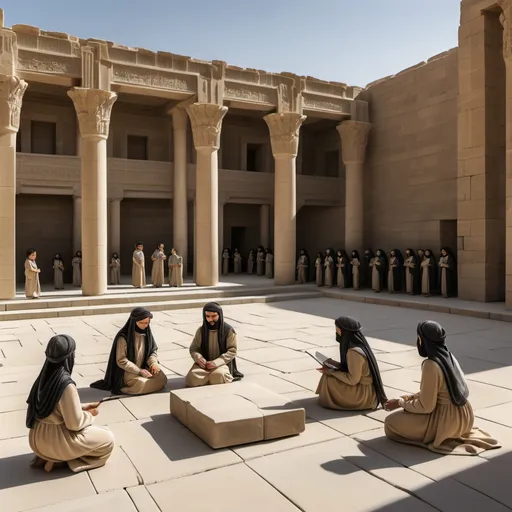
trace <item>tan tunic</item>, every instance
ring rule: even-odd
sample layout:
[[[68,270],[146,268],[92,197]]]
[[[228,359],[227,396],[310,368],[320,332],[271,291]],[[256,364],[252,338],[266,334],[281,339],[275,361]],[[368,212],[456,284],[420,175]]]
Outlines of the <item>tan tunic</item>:
[[[165,281],[164,262],[166,258],[165,254],[161,251],[157,249],[152,255],[152,260],[153,262],[152,267],[151,280],[154,287],[162,287]]]
[[[64,268],[63,264],[61,260],[54,260],[53,262],[54,276],[54,288],[58,290],[60,290],[64,289],[64,285],[63,274]]]
[[[25,271],[25,294],[27,298],[37,298],[41,296],[41,291],[38,268],[36,262],[27,258],[24,265]]]
[[[248,274],[252,274],[253,273],[254,261],[254,255],[252,254],[251,253],[248,257],[247,268],[247,272]]]
[[[82,258],[76,256],[72,259],[73,279],[73,286],[77,287],[81,287],[82,283],[81,266],[82,262]]]
[[[298,283],[303,284],[307,282],[306,274],[308,266],[307,263],[306,257],[305,255],[301,255],[298,260],[297,266],[298,274]]]
[[[422,276],[421,283],[421,290],[423,295],[429,295],[431,291],[430,288],[430,278],[431,264],[429,258],[425,258],[421,263]]]
[[[337,286],[342,289],[346,287],[345,282],[343,271],[344,264],[342,262],[342,258],[338,257],[337,258],[337,265],[336,263],[337,271]]]
[[[441,277],[441,293],[444,298],[448,297],[448,292],[447,273],[449,266],[449,256],[441,256],[439,260],[438,265],[440,267]]]
[[[134,339],[135,364],[127,358],[127,343],[124,337],[119,338],[116,349],[116,361],[118,366],[124,370],[124,381],[125,387],[121,388],[122,393],[134,395],[139,395],[152,393],[162,390],[167,384],[167,378],[163,371],[149,378],[141,377],[140,372],[144,365],[145,339],[145,335],[135,332]],[[154,364],[158,364],[157,353],[153,353],[148,357],[147,365],[150,369]]]
[[[105,428],[92,425],[94,418],[90,413],[82,410],[77,388],[73,385],[68,385],[54,411],[45,419],[36,421],[35,426],[29,432],[29,443],[33,452],[42,459],[53,462],[67,462],[72,472],[78,472],[104,466],[114,449],[114,438],[111,432]],[[101,414],[101,407],[98,413]]]
[[[325,286],[331,287],[333,282],[333,271],[334,261],[332,257],[331,256],[327,256],[324,261],[325,273],[324,282]]]
[[[228,334],[226,342],[227,351],[221,355],[218,343],[217,331],[209,331],[208,356],[208,360],[214,363],[218,367],[213,370],[206,370],[197,365],[196,361],[202,358],[201,350],[202,336],[202,326],[196,332],[189,350],[194,363],[184,380],[187,387],[195,387],[209,384],[213,385],[218,384],[232,383],[233,378],[227,365],[236,357],[237,351],[237,343],[236,334],[232,331]]]
[[[321,376],[316,392],[319,396],[319,402],[322,407],[341,410],[363,410],[376,409],[377,405],[377,397],[373,385],[373,380],[366,357],[363,353],[361,349],[354,348],[347,351],[347,360],[348,372],[336,371],[332,370],[329,374]]]
[[[439,365],[431,360],[426,360],[422,366],[422,376],[420,390],[412,399],[404,402],[404,410],[395,412],[385,418],[385,432],[388,438],[399,442],[421,446],[435,452],[443,454],[466,455],[475,455],[487,449],[500,448],[500,443],[485,432],[473,427],[474,423],[474,416],[472,408],[468,401],[463,407],[456,407],[451,400],[443,373]]]
[[[121,263],[119,258],[112,258],[109,267],[110,265],[110,284],[115,285],[121,284],[120,283],[120,279],[121,275],[120,271]]]
[[[322,262],[321,258],[317,258],[315,261],[316,280],[316,284],[317,286],[321,286],[323,285],[322,278]]]
[[[168,261],[169,273],[169,285],[172,287],[179,287],[183,286],[183,258],[176,254],[170,256]]]
[[[388,291],[390,292],[394,292],[395,290],[394,275],[393,269],[398,267],[398,261],[396,257],[391,257],[389,261],[388,276]]]
[[[274,258],[273,254],[268,253],[265,258],[265,274],[267,278],[272,278],[273,276],[273,262]]]
[[[241,273],[242,269],[242,257],[240,253],[235,253],[233,258],[234,260],[234,273],[238,274]]]
[[[372,258],[369,264],[369,266],[373,268],[372,269],[371,278],[372,276],[372,289],[375,291],[379,292],[380,290],[380,278],[378,270],[378,268],[375,263],[376,259],[377,258]]]
[[[413,274],[411,273],[410,269],[414,269],[415,268],[415,264],[411,255],[410,257],[406,258],[404,262],[405,273],[406,281],[406,291],[408,294],[412,294],[414,290]]]
[[[352,265],[353,285],[353,289],[358,290],[360,287],[360,263],[359,259],[353,257],[351,261]]]
[[[261,251],[257,253],[257,275],[261,277],[264,273],[265,261],[265,254]]]
[[[132,257],[132,285],[138,288],[142,288],[146,286],[145,263],[145,259],[143,251],[135,250]]]

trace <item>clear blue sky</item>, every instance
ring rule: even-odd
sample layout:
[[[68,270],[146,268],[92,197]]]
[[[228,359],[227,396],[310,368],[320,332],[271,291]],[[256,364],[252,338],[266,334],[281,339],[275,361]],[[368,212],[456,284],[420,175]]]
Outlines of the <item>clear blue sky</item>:
[[[362,86],[372,81],[394,73],[457,45],[460,0],[174,0],[3,0],[0,5],[5,10],[5,25],[23,24],[37,26],[44,30],[58,31],[85,38],[94,37],[130,46],[171,52],[205,60],[222,60],[234,65],[276,72],[284,71]]]

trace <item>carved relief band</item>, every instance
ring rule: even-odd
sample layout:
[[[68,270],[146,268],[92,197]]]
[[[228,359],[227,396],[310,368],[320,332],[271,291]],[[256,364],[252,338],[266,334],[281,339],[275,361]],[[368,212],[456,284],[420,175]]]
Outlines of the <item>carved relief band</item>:
[[[220,145],[220,137],[223,119],[227,113],[229,108],[215,104],[203,103],[195,103],[190,105],[186,109],[190,119],[194,143],[196,150],[203,148],[211,148],[218,151]]]
[[[342,142],[342,156],[345,164],[354,163],[363,163],[365,159],[366,148],[368,140],[368,135],[372,127],[371,123],[350,120],[342,122],[337,128]]]
[[[281,155],[290,155],[296,157],[298,152],[299,138],[299,130],[306,117],[300,114],[294,113],[284,113],[280,114],[276,113],[265,116],[264,119],[268,126],[270,133],[272,150],[274,157]]]
[[[27,87],[27,83],[16,76],[8,75],[0,75],[0,133],[16,133],[19,129],[22,100]]]

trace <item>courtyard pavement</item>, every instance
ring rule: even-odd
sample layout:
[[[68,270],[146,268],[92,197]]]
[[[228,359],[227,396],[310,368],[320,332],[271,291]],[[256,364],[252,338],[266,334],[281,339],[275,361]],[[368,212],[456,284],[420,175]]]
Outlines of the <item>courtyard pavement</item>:
[[[103,395],[87,386],[102,376],[115,332],[125,323],[126,315],[109,315],[0,322],[0,511],[5,512],[109,512],[169,512],[218,511],[227,512],[296,511],[317,512],[335,507],[351,512],[502,511],[512,509],[512,490],[509,473],[512,463],[512,327],[506,322],[324,298],[310,300],[225,306],[225,319],[237,329],[239,344],[238,368],[246,375],[246,381],[255,382],[296,402],[306,409],[308,419],[305,433],[296,437],[214,451],[169,415],[169,390],[183,387],[183,377],[192,364],[187,349],[202,317],[199,309],[157,312],[151,325],[159,348],[160,361],[170,380],[166,393],[104,402],[95,421],[112,429],[117,442],[113,456],[104,468],[73,475],[64,467],[49,474],[29,468],[31,457],[25,425],[26,397],[44,359],[44,348],[49,338],[58,333],[70,334],[78,342],[74,376],[84,403]],[[419,390],[421,360],[415,349],[417,321],[428,319],[438,320],[447,330],[449,347],[459,359],[468,380],[477,425],[501,440],[503,448],[474,457],[440,456],[423,449],[394,443],[384,438],[383,422],[387,412],[345,413],[319,408],[314,392],[319,378],[316,362],[303,351],[317,349],[335,358],[338,353],[332,320],[341,314],[358,317],[379,361],[388,397]]]

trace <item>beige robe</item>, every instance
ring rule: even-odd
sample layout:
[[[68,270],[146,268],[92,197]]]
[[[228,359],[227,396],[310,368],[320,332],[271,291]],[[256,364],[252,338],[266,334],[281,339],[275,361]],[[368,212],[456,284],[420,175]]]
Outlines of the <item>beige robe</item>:
[[[379,258],[372,258],[370,262],[369,266],[372,267],[372,287],[373,291],[380,292],[380,278],[378,268],[376,262]]]
[[[360,286],[360,263],[359,259],[355,258],[352,258],[351,263],[352,263],[353,285],[353,289],[355,290],[359,290]]]
[[[324,264],[325,270],[324,285],[328,287],[332,287],[333,279],[333,273],[334,261],[333,259],[330,255],[325,257]]]
[[[255,255],[251,254],[248,256],[247,267],[247,274],[253,274],[254,266],[254,256]]]
[[[63,290],[64,288],[64,281],[63,276],[64,268],[63,264],[61,260],[54,260],[53,262],[54,276],[54,288],[57,290]]]
[[[440,269],[441,275],[441,295],[446,298],[448,297],[448,292],[447,273],[449,266],[449,256],[441,256],[439,260],[438,265]]]
[[[73,472],[88,470],[104,466],[113,451],[114,445],[114,438],[111,432],[106,428],[92,425],[94,418],[91,413],[82,410],[79,396],[76,386],[71,384],[66,387],[60,400],[52,413],[46,418],[42,420],[36,420],[35,426],[29,432],[29,443],[33,452],[42,459],[53,462],[66,462]],[[98,413],[101,414],[101,406]]]
[[[227,365],[236,357],[237,351],[237,342],[236,335],[233,330],[228,334],[226,342],[227,351],[223,354],[220,353],[217,334],[217,331],[209,331],[209,347],[208,360],[214,363],[218,367],[213,370],[207,370],[200,367],[196,362],[202,358],[201,350],[202,336],[202,326],[196,332],[189,350],[194,363],[184,380],[187,387],[195,387],[209,384],[213,385],[218,384],[232,383],[233,378]]]
[[[164,261],[166,258],[165,254],[161,251],[157,249],[152,255],[152,262],[151,282],[154,287],[162,287],[165,281]]]
[[[121,263],[119,258],[112,258],[109,267],[110,265],[110,284],[112,285],[116,285],[120,284],[120,278],[121,276],[120,271]]]
[[[233,257],[234,261],[234,273],[237,274],[241,273],[242,269],[242,257],[240,253],[235,253]]]
[[[298,280],[299,284],[303,284],[307,282],[307,278],[306,276],[308,267],[307,262],[306,256],[305,255],[301,255],[298,260],[297,266],[298,274]]]
[[[229,261],[230,257],[229,253],[225,252],[223,252],[222,257],[222,273],[223,275],[227,275],[229,272]]]
[[[341,257],[337,257],[337,261],[336,265],[337,269],[337,286],[342,289],[345,288],[345,281],[343,271],[344,264],[342,263],[343,259]]]
[[[257,255],[257,275],[260,276],[264,275],[265,265],[265,256],[264,252],[258,252]]]
[[[377,405],[377,398],[373,384],[373,380],[366,357],[361,349],[352,348],[347,351],[347,360],[348,372],[337,371],[333,370],[326,375],[322,375],[316,391],[319,396],[319,402],[322,407],[341,410],[365,410],[376,409]]]
[[[41,291],[39,275],[38,268],[36,262],[27,258],[24,265],[25,271],[25,292],[26,298],[37,298],[41,296]]]
[[[321,258],[316,258],[315,263],[316,280],[316,284],[317,286],[321,286],[323,285],[322,276],[322,262]]]
[[[267,278],[272,278],[273,276],[273,265],[274,255],[270,253],[268,253],[265,258],[265,274]]]
[[[169,286],[174,287],[179,287],[183,286],[183,258],[176,254],[170,256],[168,261],[169,271]]]
[[[430,287],[430,277],[431,267],[430,258],[424,258],[421,263],[421,291],[423,295],[430,295],[431,292]]]
[[[405,273],[406,289],[406,293],[411,294],[413,294],[414,288],[413,273],[409,270],[415,268],[415,264],[413,260],[413,256],[409,256],[411,257],[406,258],[404,262]]]
[[[392,293],[395,292],[395,288],[394,277],[393,269],[398,267],[398,261],[396,257],[391,257],[389,261],[388,274],[388,292]]]
[[[475,455],[485,450],[501,447],[500,443],[485,432],[474,427],[474,414],[469,401],[462,407],[455,406],[451,401],[444,375],[439,365],[434,361],[427,359],[422,366],[422,375],[420,392],[404,402],[403,406],[404,410],[394,412],[386,417],[384,426],[387,437],[398,442],[420,446],[441,454],[466,455]]]
[[[121,388],[122,393],[133,395],[139,395],[153,393],[162,390],[167,384],[167,378],[162,369],[157,375],[153,375],[151,378],[141,377],[140,372],[144,365],[145,339],[145,335],[135,332],[134,335],[134,343],[135,363],[131,362],[127,357],[127,343],[125,337],[120,337],[117,343],[116,352],[116,361],[118,366],[124,370],[124,381],[125,387]],[[150,369],[153,364],[158,364],[157,353],[155,352],[149,356],[147,364]]]
[[[145,263],[145,259],[143,251],[135,250],[132,257],[132,285],[138,288],[142,288],[146,286]]]
[[[73,286],[77,287],[81,287],[82,283],[82,277],[81,270],[82,258],[76,256],[72,259],[73,279]]]

